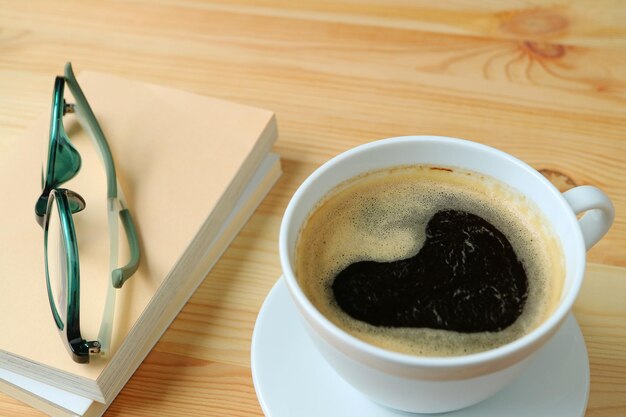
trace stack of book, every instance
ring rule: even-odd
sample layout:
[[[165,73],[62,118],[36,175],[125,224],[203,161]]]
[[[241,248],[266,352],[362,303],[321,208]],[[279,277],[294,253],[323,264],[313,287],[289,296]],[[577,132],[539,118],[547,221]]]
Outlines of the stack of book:
[[[48,139],[49,114],[34,122],[21,138],[3,147],[0,157],[0,185],[5,195],[0,200],[0,266],[3,270],[0,290],[0,390],[51,415],[60,416],[100,416],[110,404],[279,177],[280,165],[278,156],[269,152],[278,134],[273,112],[216,99],[94,72],[82,72],[78,80],[106,135],[114,157],[118,177],[139,234],[142,256],[139,269],[118,293],[111,349],[107,356],[84,364],[74,363],[62,342],[53,321],[47,296],[44,271],[43,232],[34,217],[34,204],[41,191],[41,173],[44,145]],[[106,217],[100,207],[106,207],[105,174],[97,153],[87,135],[70,115],[64,118],[67,134],[84,159],[78,176],[63,186],[82,194],[88,207],[76,216],[81,272],[81,327],[85,338],[96,338],[104,305],[108,260],[93,256],[89,246],[98,246],[99,237],[107,235]]]

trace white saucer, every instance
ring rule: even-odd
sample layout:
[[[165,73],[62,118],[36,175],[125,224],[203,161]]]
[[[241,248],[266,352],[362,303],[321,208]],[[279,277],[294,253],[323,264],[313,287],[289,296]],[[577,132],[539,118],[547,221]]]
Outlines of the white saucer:
[[[267,297],[258,316],[253,334],[251,354],[253,381],[260,404],[267,417],[393,417],[415,415],[391,410],[379,406],[369,400],[341,379],[319,354],[310,341],[297,316],[296,308],[290,298],[284,280],[280,278]],[[460,417],[489,417],[493,416],[524,417],[575,417],[584,416],[589,392],[589,363],[586,349],[582,335],[574,317],[570,316],[556,335],[537,355],[520,378],[490,399],[469,408],[441,415]]]

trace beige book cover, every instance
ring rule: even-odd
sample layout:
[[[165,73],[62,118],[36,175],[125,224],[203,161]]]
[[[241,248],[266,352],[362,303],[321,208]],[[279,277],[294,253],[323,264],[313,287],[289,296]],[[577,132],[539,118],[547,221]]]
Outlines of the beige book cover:
[[[111,351],[108,357],[81,364],[73,362],[62,342],[52,319],[45,286],[43,251],[43,231],[35,221],[34,204],[41,191],[41,166],[49,128],[49,114],[35,121],[20,139],[2,147],[0,154],[0,184],[6,195],[0,201],[0,318],[0,367],[98,402],[109,404],[205,275],[211,247],[241,194],[275,141],[277,135],[275,119],[271,112],[203,96],[92,72],[82,72],[78,80],[106,135],[113,154],[119,180],[139,233],[142,256],[139,270],[118,293]],[[100,255],[108,248],[104,168],[91,142],[69,114],[64,119],[67,133],[83,157],[81,172],[63,187],[76,191],[84,197],[88,208],[75,216],[81,268],[81,328],[85,339],[95,338],[98,332],[105,299],[108,259]],[[54,77],[50,77],[51,94]]]

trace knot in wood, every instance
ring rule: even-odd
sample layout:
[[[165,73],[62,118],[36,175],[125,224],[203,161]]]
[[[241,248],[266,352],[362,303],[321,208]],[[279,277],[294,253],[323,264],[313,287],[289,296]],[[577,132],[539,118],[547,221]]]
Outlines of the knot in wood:
[[[525,38],[539,38],[551,36],[561,35],[569,25],[568,20],[562,15],[550,10],[528,10],[504,14],[501,17],[502,21],[501,28],[503,31]]]
[[[576,182],[572,178],[565,174],[559,171],[552,169],[546,168],[541,169],[537,170],[552,183],[560,192],[564,192],[572,188],[576,187]]]

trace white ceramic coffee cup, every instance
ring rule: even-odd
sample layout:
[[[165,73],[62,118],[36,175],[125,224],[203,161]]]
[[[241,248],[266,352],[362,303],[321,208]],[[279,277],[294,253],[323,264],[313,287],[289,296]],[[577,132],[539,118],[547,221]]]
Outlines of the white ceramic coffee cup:
[[[453,138],[429,136],[409,136],[382,140],[360,146],[334,157],[311,174],[295,193],[287,208],[280,228],[279,249],[283,273],[288,289],[312,341],[331,366],[349,383],[372,400],[382,405],[409,412],[438,413],[460,409],[484,400],[498,391],[518,376],[531,356],[554,335],[569,313],[580,289],[584,275],[586,251],[606,233],[613,222],[614,208],[608,197],[600,190],[591,186],[576,187],[562,194],[535,169],[508,154],[482,144]],[[295,245],[301,226],[317,203],[338,184],[360,174],[378,169],[409,164],[429,164],[463,168],[487,174],[515,188],[536,204],[551,224],[562,245],[566,274],[560,302],[551,316],[536,329],[511,343],[485,352],[453,357],[423,357],[388,351],[361,341],[340,329],[321,314],[311,303],[300,288],[294,272]],[[579,221],[575,215],[586,212]]]

